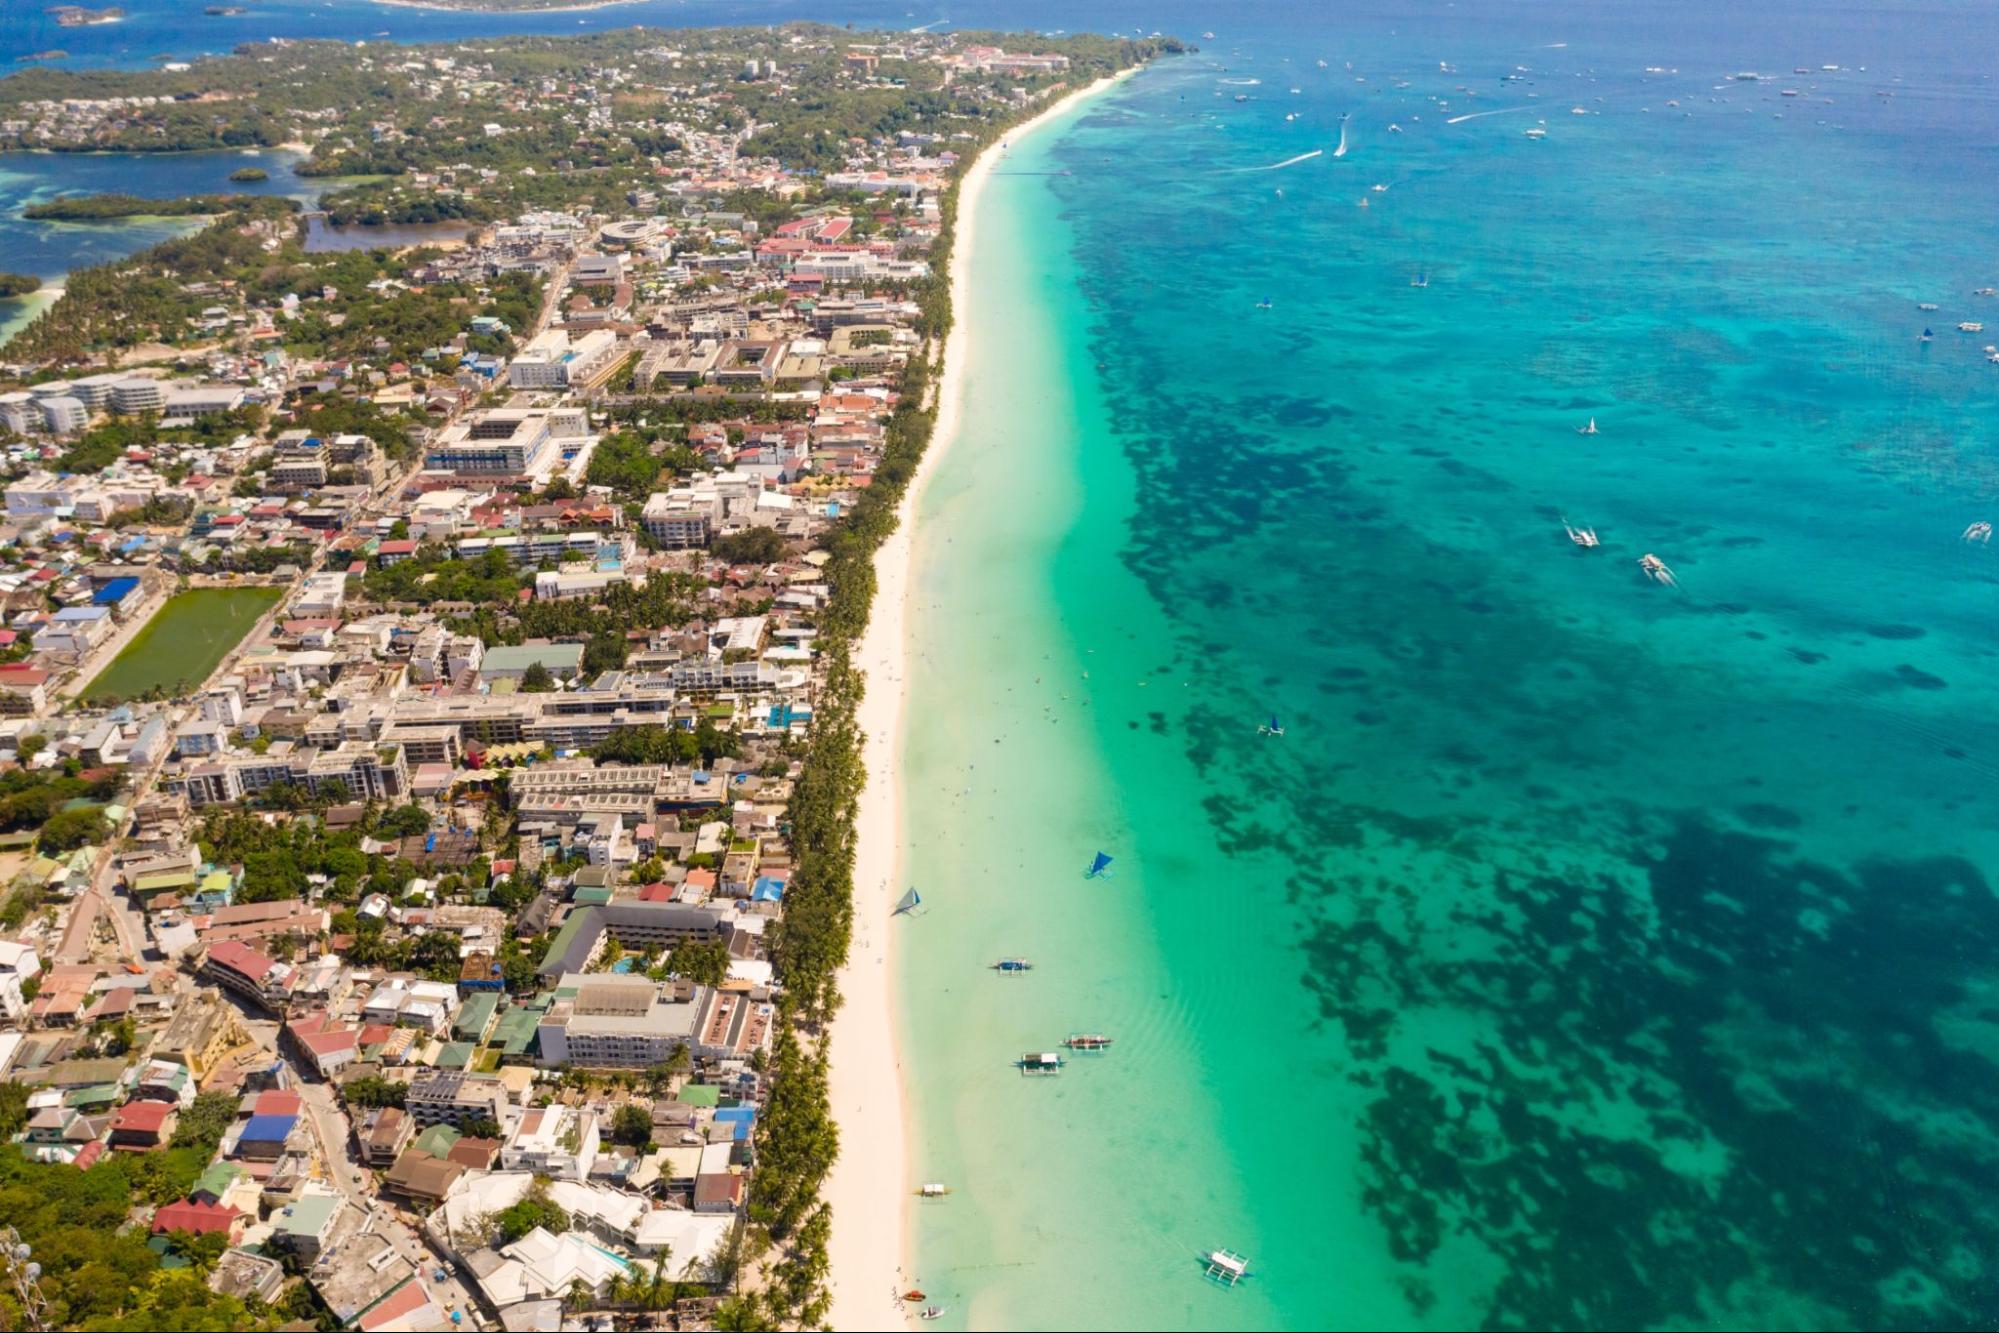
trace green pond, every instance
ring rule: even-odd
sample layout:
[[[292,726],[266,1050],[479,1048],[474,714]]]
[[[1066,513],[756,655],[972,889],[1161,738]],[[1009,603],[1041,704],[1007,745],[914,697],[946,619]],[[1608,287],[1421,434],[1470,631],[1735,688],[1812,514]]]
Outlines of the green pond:
[[[199,686],[264,613],[281,599],[284,589],[269,587],[191,589],[171,597],[101,674],[83,691],[83,697],[96,700],[126,700],[156,688],[189,692]]]

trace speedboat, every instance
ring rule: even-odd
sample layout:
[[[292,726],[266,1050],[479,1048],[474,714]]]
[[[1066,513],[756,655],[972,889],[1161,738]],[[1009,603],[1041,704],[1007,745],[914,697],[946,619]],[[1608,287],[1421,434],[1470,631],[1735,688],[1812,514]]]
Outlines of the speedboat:
[[[1925,302],[1918,305],[1919,311],[1926,312],[1933,312],[1939,309],[1938,304],[1933,302]]]
[[[1545,139],[1547,132],[1546,128],[1538,127],[1534,127],[1523,131],[1524,136],[1534,140],[1540,140]]]
[[[1646,553],[1639,561],[1641,568],[1649,578],[1658,583],[1668,586],[1676,586],[1676,578],[1668,566],[1654,554]]]
[[[1984,327],[1982,322],[1974,321],[1963,321],[1958,324],[1958,329],[1963,332],[1971,333],[1982,332]]]

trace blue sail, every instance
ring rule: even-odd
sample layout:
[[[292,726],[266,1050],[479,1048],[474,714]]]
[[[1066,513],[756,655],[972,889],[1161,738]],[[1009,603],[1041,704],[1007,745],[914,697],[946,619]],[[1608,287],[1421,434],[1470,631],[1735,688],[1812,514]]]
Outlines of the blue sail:
[[[910,888],[896,905],[895,914],[901,914],[909,912],[921,902],[920,896],[917,890]]]
[[[1089,878],[1094,878],[1103,874],[1114,858],[1100,851],[1095,854],[1094,859],[1086,875]]]
[[[1273,714],[1270,719],[1269,728],[1273,733],[1282,731],[1282,727],[1278,716]]]

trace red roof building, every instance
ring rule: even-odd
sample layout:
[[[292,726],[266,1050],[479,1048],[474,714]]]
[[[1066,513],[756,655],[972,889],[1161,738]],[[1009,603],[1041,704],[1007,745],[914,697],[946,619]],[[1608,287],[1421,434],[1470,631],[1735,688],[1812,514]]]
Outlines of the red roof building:
[[[182,1200],[160,1207],[155,1213],[152,1228],[154,1234],[172,1231],[181,1231],[196,1235],[221,1233],[227,1235],[232,1243],[239,1239],[245,1217],[236,1209],[206,1202]]]

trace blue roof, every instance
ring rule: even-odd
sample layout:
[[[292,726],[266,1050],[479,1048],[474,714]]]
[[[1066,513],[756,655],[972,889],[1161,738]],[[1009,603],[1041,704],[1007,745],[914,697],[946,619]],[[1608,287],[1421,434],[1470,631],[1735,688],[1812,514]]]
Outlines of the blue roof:
[[[755,882],[751,896],[752,901],[781,901],[786,885],[785,880],[766,876],[758,878]]]
[[[82,622],[93,622],[107,617],[110,613],[107,608],[100,606],[77,606],[63,608],[55,613],[52,619],[61,622],[77,623]]]
[[[297,1121],[297,1116],[267,1114],[253,1116],[247,1121],[240,1137],[240,1142],[260,1142],[281,1141],[289,1136]]]
[[[139,587],[139,578],[131,576],[124,576],[111,580],[95,592],[92,599],[93,603],[100,606],[107,606],[119,603]]]
[[[751,1106],[718,1107],[713,1114],[712,1119],[718,1122],[733,1122],[752,1123],[755,1118],[755,1108]]]

